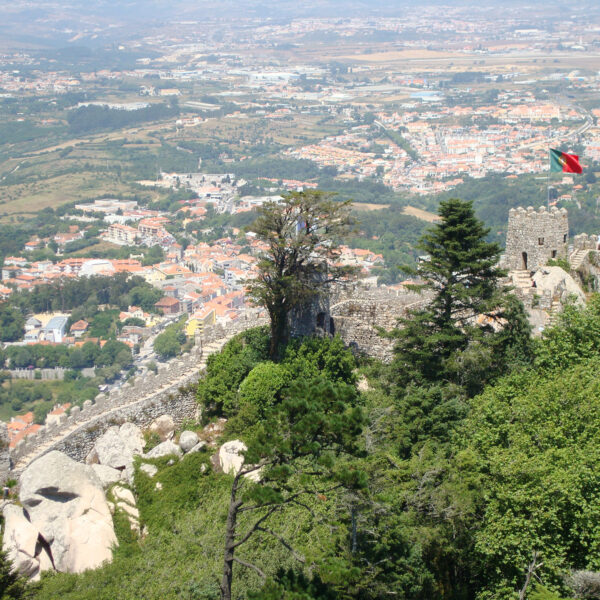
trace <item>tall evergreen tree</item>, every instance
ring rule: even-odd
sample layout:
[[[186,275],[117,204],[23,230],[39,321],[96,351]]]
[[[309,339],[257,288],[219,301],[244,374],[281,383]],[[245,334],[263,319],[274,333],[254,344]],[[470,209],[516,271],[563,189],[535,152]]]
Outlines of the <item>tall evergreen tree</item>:
[[[511,321],[516,319],[514,301],[505,306],[509,311],[503,310],[504,296],[499,287],[499,279],[505,274],[497,265],[500,252],[498,244],[486,241],[489,230],[475,217],[471,202],[450,199],[439,204],[440,221],[422,237],[418,247],[427,255],[412,272],[423,282],[414,287],[431,295],[431,301],[425,308],[411,313],[399,321],[399,326],[392,334],[397,340],[395,366],[397,383],[404,385],[410,382],[456,381],[456,371],[448,363],[457,351],[465,351],[469,346],[494,332],[494,322],[500,325],[510,312]],[[529,330],[525,323],[524,339],[529,340]],[[510,343],[505,341],[503,346],[510,347]]]
[[[26,581],[22,576],[14,572],[11,564],[5,552],[0,551],[0,600],[21,600],[29,596],[26,593],[27,590]]]

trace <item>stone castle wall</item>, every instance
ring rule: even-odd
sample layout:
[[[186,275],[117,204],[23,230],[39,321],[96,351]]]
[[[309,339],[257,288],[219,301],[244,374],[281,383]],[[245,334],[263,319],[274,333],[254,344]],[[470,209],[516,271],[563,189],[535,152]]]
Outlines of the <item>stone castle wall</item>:
[[[391,360],[394,341],[382,337],[379,333],[380,328],[389,331],[396,327],[398,318],[406,316],[408,311],[420,309],[430,301],[427,297],[410,291],[398,291],[387,288],[362,289],[358,287],[346,291],[337,300],[330,310],[335,333],[340,335],[346,344],[357,353],[377,358],[385,362]]]
[[[573,251],[584,250],[597,250],[597,242],[598,238],[594,235],[590,235],[583,233],[574,236],[573,241]]]
[[[567,258],[568,236],[568,217],[567,210],[554,207],[549,211],[543,206],[536,211],[532,206],[525,209],[520,207],[509,211],[509,217],[506,244],[506,249],[503,266],[511,270],[521,270],[534,271],[546,265],[550,258]]]
[[[61,450],[76,460],[84,460],[97,439],[111,426],[128,421],[145,428],[157,417],[163,414],[171,414],[178,425],[188,419],[196,419],[198,410],[193,387],[200,377],[204,345],[225,341],[241,331],[267,323],[265,316],[257,311],[249,314],[226,328],[218,324],[206,329],[191,352],[160,366],[157,373],[147,373],[119,389],[84,402],[82,408],[74,407],[54,424],[45,425],[38,432],[23,439],[10,451],[13,473],[17,474],[34,459],[52,450]],[[319,310],[326,311],[327,322],[355,352],[386,360],[391,358],[393,341],[382,338],[377,329],[391,330],[396,326],[398,317],[406,315],[408,310],[421,308],[429,300],[413,292],[390,290],[386,288],[363,289],[359,285],[342,290],[331,300],[331,309],[318,305]],[[323,332],[329,333],[325,327]]]
[[[81,408],[75,406],[55,423],[46,425],[36,432],[20,441],[10,452],[13,471],[19,472],[32,460],[52,450],[60,450],[77,460],[85,458],[96,439],[114,424],[130,421],[142,427],[148,426],[154,418],[163,414],[170,414],[178,425],[187,419],[196,419],[198,407],[193,392],[189,388],[195,384],[201,376],[200,364],[203,356],[203,347],[199,345],[181,357],[159,366],[157,374],[150,372],[117,390],[113,390],[107,394],[98,394],[93,402],[87,399]],[[225,328],[219,325],[206,329],[202,341],[204,345],[215,342],[224,341],[246,329],[266,324],[266,319],[254,313]]]

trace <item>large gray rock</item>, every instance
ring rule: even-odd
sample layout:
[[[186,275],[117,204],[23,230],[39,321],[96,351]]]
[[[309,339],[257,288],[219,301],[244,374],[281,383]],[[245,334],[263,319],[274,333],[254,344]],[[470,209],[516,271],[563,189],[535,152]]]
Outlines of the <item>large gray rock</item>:
[[[53,569],[52,560],[39,540],[39,533],[36,527],[27,519],[22,508],[12,504],[7,504],[3,509],[4,527],[2,548],[7,554],[8,559],[12,562],[14,569],[21,574],[33,580],[39,579],[41,571]]]
[[[235,475],[241,470],[244,465],[245,461],[244,453],[247,449],[246,445],[240,440],[233,440],[222,445],[218,454],[218,464],[224,473]],[[244,477],[255,482],[260,481],[262,471],[262,467],[244,474]]]
[[[208,442],[204,441],[200,441],[190,450],[189,450],[188,454],[192,454],[200,451],[206,447]]]
[[[97,464],[92,464],[91,467],[93,471],[101,482],[103,488],[106,489],[115,483],[121,480],[122,476],[122,472],[109,466]]]
[[[172,441],[168,440],[158,445],[148,452],[145,456],[148,458],[157,458],[165,456],[172,455],[182,456],[182,452],[180,447]]]
[[[247,448],[243,442],[239,440],[232,440],[222,445],[218,452],[219,465],[224,473],[235,475],[240,471],[244,463],[244,458],[243,453]]]
[[[151,424],[149,428],[151,432],[158,434],[162,442],[169,440],[173,438],[176,427],[173,418],[169,415],[162,415],[154,420]]]
[[[112,548],[118,544],[114,531],[110,512],[101,483],[91,467],[74,461],[61,452],[53,451],[36,460],[27,467],[21,476],[19,498],[29,517],[30,521],[49,546],[55,568],[60,571],[76,573],[95,568],[112,559]]]
[[[199,440],[198,436],[195,432],[191,431],[185,431],[181,433],[179,440],[179,445],[185,454],[188,452],[198,444]]]
[[[139,534],[140,533],[139,512],[136,506],[136,501],[132,491],[121,486],[116,486],[112,489],[112,493],[116,501],[116,508],[118,508],[124,512],[128,519],[132,530]]]
[[[117,469],[125,469],[132,466],[134,455],[141,454],[143,450],[145,443],[142,432],[139,427],[131,423],[125,423],[119,427],[117,426],[110,427],[96,442],[94,447],[99,463]]]

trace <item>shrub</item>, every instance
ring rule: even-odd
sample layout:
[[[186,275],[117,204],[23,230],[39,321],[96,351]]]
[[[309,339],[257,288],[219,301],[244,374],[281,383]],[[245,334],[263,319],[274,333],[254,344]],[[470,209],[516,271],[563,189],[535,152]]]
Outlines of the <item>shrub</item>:
[[[244,379],[256,364],[266,359],[268,352],[268,335],[265,328],[257,328],[238,335],[228,342],[220,353],[211,355],[207,360],[206,376],[199,382],[197,396],[200,403],[205,407],[204,418],[209,418],[215,415],[233,416],[238,410],[238,389]]]
[[[289,372],[284,366],[268,361],[259,364],[253,368],[241,384],[239,390],[239,415],[245,424],[249,425],[265,417],[265,413],[280,399],[280,393],[289,383],[291,379]]]
[[[317,337],[293,340],[285,350],[283,362],[294,379],[307,379],[317,377],[324,377],[334,382],[342,382],[352,384],[356,384],[356,376],[354,372],[356,361],[353,355],[345,346],[340,337],[324,338]]]

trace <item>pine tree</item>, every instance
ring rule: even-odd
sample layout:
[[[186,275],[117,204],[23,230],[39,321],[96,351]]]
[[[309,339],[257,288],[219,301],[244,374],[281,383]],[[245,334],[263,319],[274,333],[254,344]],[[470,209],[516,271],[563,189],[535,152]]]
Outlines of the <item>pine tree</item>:
[[[290,389],[286,398],[269,413],[248,441],[248,447],[244,454],[244,463],[233,479],[226,525],[221,595],[221,600],[231,600],[234,563],[253,570],[262,577],[267,577],[260,567],[240,557],[237,551],[255,534],[267,536],[281,544],[302,564],[305,560],[293,547],[291,542],[270,528],[270,516],[285,510],[287,506],[305,507],[303,500],[311,496],[325,496],[340,488],[363,488],[366,482],[364,473],[350,467],[340,459],[344,454],[352,455],[358,452],[357,443],[365,420],[360,408],[352,405],[355,397],[354,387],[343,383],[333,383],[325,380],[297,381]],[[254,483],[247,477],[258,474],[258,481]]]
[[[418,246],[426,255],[412,272],[423,282],[415,287],[430,294],[433,298],[426,308],[411,313],[399,321],[399,326],[392,334],[397,340],[395,350],[395,366],[397,383],[404,385],[410,381],[422,382],[443,381],[452,378],[446,364],[455,352],[466,349],[470,341],[493,331],[492,322],[501,318],[500,309],[503,298],[498,285],[499,279],[505,273],[497,266],[500,250],[498,244],[485,241],[489,232],[475,216],[471,203],[456,198],[439,203],[440,222],[423,236]]]
[[[0,550],[0,600],[20,600],[26,598],[26,590],[27,592],[26,580],[21,576],[12,570],[12,566],[7,557],[6,553]]]

